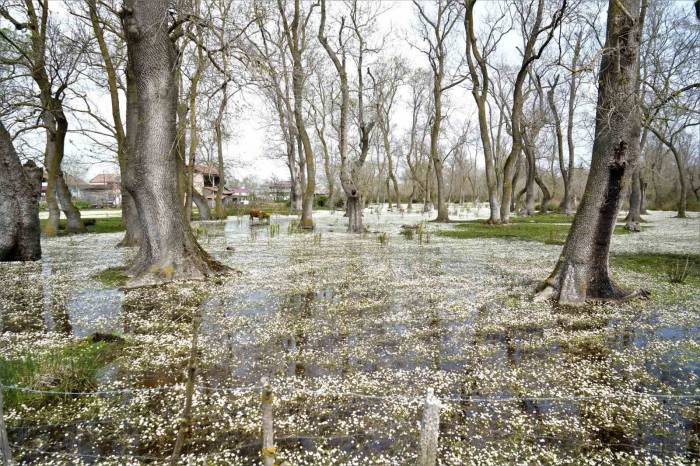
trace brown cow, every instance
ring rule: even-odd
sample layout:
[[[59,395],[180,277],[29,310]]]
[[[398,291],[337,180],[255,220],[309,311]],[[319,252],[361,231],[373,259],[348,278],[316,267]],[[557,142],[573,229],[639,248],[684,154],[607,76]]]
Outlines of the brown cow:
[[[249,211],[250,222],[252,223],[253,222],[255,218],[257,218],[261,221],[267,221],[269,224],[270,214],[267,213],[263,211],[255,209],[253,209]]]

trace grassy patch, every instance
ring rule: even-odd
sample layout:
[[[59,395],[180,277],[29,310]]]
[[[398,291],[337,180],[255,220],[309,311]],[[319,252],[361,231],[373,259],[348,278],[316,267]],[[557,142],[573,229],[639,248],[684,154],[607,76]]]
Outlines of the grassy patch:
[[[489,225],[481,221],[476,222],[469,222],[457,224],[455,229],[449,230],[439,230],[438,235],[448,237],[466,239],[487,237],[488,238],[502,238],[542,242],[546,244],[556,244],[563,245],[567,237],[570,225],[564,225],[552,222],[538,223],[512,223],[504,225]],[[615,227],[615,234],[623,234],[627,232],[621,227]]]
[[[108,286],[116,287],[120,287],[125,285],[129,278],[126,272],[126,267],[111,267],[100,272],[94,276],[97,280],[104,284]]]
[[[90,391],[96,389],[98,371],[108,363],[113,360],[121,343],[119,341],[109,342],[103,341],[93,342],[90,338],[70,343],[62,348],[43,353],[34,353],[30,352],[16,359],[10,359],[0,358],[0,378],[5,385],[15,385],[40,390],[65,391]],[[41,406],[56,396],[8,390],[4,394],[5,406],[9,408],[15,407],[23,404],[29,406]]]
[[[105,218],[83,218],[86,229],[88,233],[111,233],[124,231],[121,217],[107,217]],[[66,220],[62,218],[59,222],[59,235],[65,234]],[[48,220],[46,219],[40,219],[42,232],[44,230]]]
[[[700,255],[696,254],[685,255],[681,254],[665,253],[625,253],[623,254],[616,254],[611,257],[611,263],[613,267],[618,267],[632,271],[644,273],[662,278],[665,281],[670,281],[669,272],[678,268],[685,269],[687,264],[687,276],[684,282],[700,286]]]

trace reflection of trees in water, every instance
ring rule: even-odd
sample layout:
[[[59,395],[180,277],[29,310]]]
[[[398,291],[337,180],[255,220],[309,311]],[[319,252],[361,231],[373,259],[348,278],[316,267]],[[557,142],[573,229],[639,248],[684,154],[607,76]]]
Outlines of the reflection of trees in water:
[[[68,299],[59,281],[61,277],[53,275],[50,265],[39,262],[8,266],[16,270],[7,270],[0,275],[5,285],[0,288],[0,303],[2,303],[2,313],[0,317],[0,327],[3,332],[24,332],[53,331],[65,334],[70,334],[72,330],[66,304]]]

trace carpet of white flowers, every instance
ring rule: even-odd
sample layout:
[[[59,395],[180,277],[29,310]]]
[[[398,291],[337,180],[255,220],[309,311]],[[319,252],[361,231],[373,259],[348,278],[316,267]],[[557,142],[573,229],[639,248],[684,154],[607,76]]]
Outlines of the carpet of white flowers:
[[[94,393],[42,395],[41,403],[27,403],[4,410],[14,460],[27,464],[167,464],[180,426],[194,323],[200,320],[191,426],[179,462],[183,464],[261,464],[260,380],[268,376],[273,389],[277,458],[293,465],[416,464],[423,400],[429,387],[441,400],[439,464],[690,464],[700,460],[700,291],[689,284],[671,284],[665,275],[613,269],[617,281],[627,287],[649,289],[652,299],[568,309],[531,301],[534,287],[551,272],[561,247],[534,242],[497,239],[452,239],[430,234],[408,240],[399,234],[401,224],[415,224],[429,218],[420,214],[399,215],[366,210],[367,235],[347,235],[342,213],[318,213],[315,233],[295,233],[288,226],[292,217],[272,217],[280,232],[237,218],[200,224],[199,242],[216,258],[241,272],[203,283],[187,283],[124,292],[103,284],[94,277],[106,268],[125,265],[136,251],[116,247],[120,234],[98,234],[43,239],[44,258],[39,264],[0,264],[1,356],[6,360],[52,353],[98,332],[124,338],[116,355],[98,371]],[[612,252],[700,253],[700,219],[673,219],[670,212],[650,214],[643,233],[614,236]],[[49,378],[31,388],[57,392]],[[473,218],[474,212],[460,211],[462,218]],[[383,244],[377,232],[388,233]]]

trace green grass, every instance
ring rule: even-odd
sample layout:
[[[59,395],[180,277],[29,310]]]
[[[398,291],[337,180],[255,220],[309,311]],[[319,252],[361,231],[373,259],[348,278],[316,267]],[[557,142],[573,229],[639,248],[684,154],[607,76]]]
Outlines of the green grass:
[[[124,231],[121,217],[108,217],[106,218],[83,218],[84,223],[86,226],[87,233],[111,233]],[[59,235],[65,234],[66,220],[62,218],[59,222]],[[40,220],[42,231],[43,231],[47,223],[48,219],[42,219]]]
[[[126,267],[111,267],[100,272],[94,276],[97,280],[104,284],[108,286],[115,287],[121,287],[125,285],[129,278],[126,272]]]
[[[564,244],[570,227],[569,225],[563,225],[551,222],[539,223],[512,223],[504,225],[489,225],[484,222],[481,221],[477,222],[469,222],[457,224],[454,230],[439,230],[438,235],[446,237],[465,239],[478,238],[500,238],[542,242],[546,244]],[[621,227],[616,227],[614,231],[616,235],[628,233]]]
[[[621,254],[616,254],[611,257],[611,264],[613,268],[617,267],[658,277],[664,281],[670,281],[668,274],[669,270],[674,269],[678,266],[684,269],[687,259],[687,275],[685,283],[700,286],[700,255],[696,254],[687,255],[667,253],[625,253]]]
[[[0,358],[0,379],[4,385],[14,385],[47,391],[90,391],[96,389],[98,371],[115,358],[121,343],[100,341],[94,343],[89,338],[70,343],[62,348],[47,352],[39,353],[28,352],[20,357],[11,359]],[[4,393],[4,404],[6,408],[12,408],[23,404],[29,406],[40,406],[56,398],[56,396],[7,390]]]
[[[569,224],[573,222],[574,217],[573,215],[569,216],[565,214],[557,213],[545,213],[547,214],[538,213],[531,216],[514,216],[510,218],[510,223],[515,223],[519,224],[524,223],[528,224],[533,223],[542,223],[549,224],[554,223]],[[471,224],[475,223],[480,224],[486,224],[487,220],[483,219],[474,220],[458,223],[464,223]],[[624,216],[618,218],[617,223],[624,223]]]

